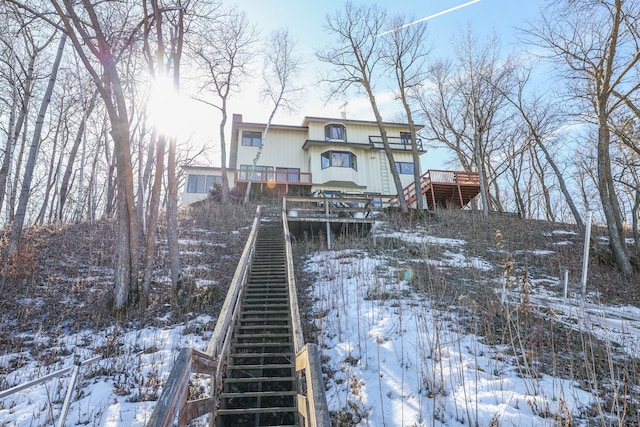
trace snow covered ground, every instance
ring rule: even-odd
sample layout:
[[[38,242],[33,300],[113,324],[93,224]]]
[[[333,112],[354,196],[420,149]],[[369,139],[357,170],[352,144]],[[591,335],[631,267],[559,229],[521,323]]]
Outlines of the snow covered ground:
[[[508,345],[490,345],[468,324],[474,301],[459,299],[458,304],[442,305],[416,284],[415,273],[408,262],[383,251],[370,252],[361,248],[314,252],[308,256],[302,268],[313,277],[308,296],[313,302],[313,316],[322,352],[329,407],[341,421],[361,426],[530,426],[588,425],[581,415],[594,404],[594,394],[580,388],[575,379],[539,374],[522,362]],[[76,356],[81,361],[100,355],[102,359],[80,369],[80,382],[65,425],[116,426],[143,426],[150,414],[179,349],[188,346],[205,351],[216,319],[192,314],[188,322],[176,325],[165,318],[166,326],[126,329],[116,326],[103,330],[86,330],[72,334],[27,336],[21,338],[37,345],[27,346],[49,354],[50,364],[36,363],[35,350],[0,355],[0,389],[6,389],[72,365]],[[68,374],[0,399],[0,426],[52,426],[57,422],[69,381]],[[378,237],[392,238],[410,245],[436,245],[443,251],[440,259],[412,258],[411,263],[421,262],[433,269],[475,269],[495,279],[485,287],[488,293],[498,289],[502,272],[483,258],[466,254],[466,240],[435,238],[408,230],[404,232],[381,232]],[[634,307],[616,308],[598,306],[609,312],[628,312],[616,325],[608,324],[596,329],[610,333],[614,326],[620,328],[620,336],[640,330],[638,309]],[[553,307],[567,319],[571,318],[571,306],[556,298]],[[551,279],[532,277],[532,283],[539,287]],[[184,240],[185,251],[198,242]],[[507,304],[519,304],[516,292]],[[637,344],[625,347],[632,353]]]

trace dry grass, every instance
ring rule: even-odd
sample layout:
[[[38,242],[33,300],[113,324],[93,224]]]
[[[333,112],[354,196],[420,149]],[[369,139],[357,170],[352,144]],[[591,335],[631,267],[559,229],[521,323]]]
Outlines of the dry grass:
[[[23,346],[16,337],[17,332],[43,333],[56,335],[91,328],[98,329],[114,323],[113,315],[109,308],[112,302],[113,264],[115,224],[112,219],[93,224],[85,223],[70,225],[34,227],[26,230],[20,254],[14,259],[10,271],[5,265],[6,276],[1,290],[4,298],[0,298],[0,351],[16,352]],[[183,266],[195,266],[186,271],[184,280],[188,285],[189,293],[180,307],[171,307],[165,224],[160,223],[154,268],[153,293],[148,307],[131,309],[123,323],[134,323],[139,327],[156,323],[158,318],[170,314],[175,317],[188,312],[216,315],[220,309],[250,229],[255,212],[255,206],[223,206],[207,201],[185,209],[180,216],[181,262]],[[6,251],[6,239],[0,239],[0,253]]]

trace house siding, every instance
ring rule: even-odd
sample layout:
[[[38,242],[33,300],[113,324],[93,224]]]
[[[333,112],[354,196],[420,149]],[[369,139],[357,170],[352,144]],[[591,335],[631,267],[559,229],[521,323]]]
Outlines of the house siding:
[[[310,173],[312,178],[312,190],[337,191],[357,193],[376,193],[395,196],[396,191],[390,171],[391,170],[384,151],[371,145],[368,137],[373,136],[379,138],[380,133],[376,122],[307,117],[300,126],[272,125],[263,144],[263,149],[257,165],[262,167],[299,169],[301,173]],[[240,115],[234,115],[230,153],[233,153],[229,181],[233,186],[235,168],[239,169],[243,165],[251,165],[260,147],[242,145],[242,131],[263,132],[266,124],[244,123]],[[333,166],[322,169],[322,154],[330,150],[353,153],[357,160],[357,168]],[[338,140],[325,140],[325,126],[330,124],[344,125],[346,132],[346,141]],[[410,131],[408,125],[385,123],[385,129],[390,137],[399,138],[401,133]],[[395,150],[393,155],[396,162],[413,162],[410,151]],[[203,168],[189,167],[186,173],[210,173],[217,168]],[[188,183],[185,183],[183,203],[187,204],[198,196],[186,192]],[[400,174],[403,187],[409,184],[413,179],[412,175]]]

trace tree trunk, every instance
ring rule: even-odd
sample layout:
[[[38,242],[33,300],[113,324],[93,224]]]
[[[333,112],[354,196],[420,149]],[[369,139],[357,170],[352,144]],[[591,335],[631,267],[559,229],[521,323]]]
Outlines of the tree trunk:
[[[151,189],[147,219],[147,224],[145,250],[143,257],[143,271],[142,289],[143,291],[142,300],[146,306],[151,290],[151,282],[153,270],[153,263],[156,244],[156,234],[162,186],[162,178],[164,174],[164,157],[166,149],[166,138],[161,134],[157,139],[157,144],[155,168],[154,179]]]
[[[426,209],[424,198],[422,194],[422,188],[421,177],[422,173],[421,169],[420,156],[418,151],[416,133],[415,124],[413,120],[411,109],[404,94],[404,89],[403,87],[401,99],[407,116],[411,138],[411,143],[412,157],[414,166],[413,171],[413,176],[416,195],[416,205],[418,210],[422,211]]]
[[[54,173],[58,169],[64,155],[65,142],[63,141],[66,139],[64,133],[61,134],[60,130],[62,123],[68,118],[60,112],[61,119],[58,122],[55,133],[52,139],[53,141],[53,146],[45,186],[44,184],[45,189],[44,198],[40,211],[35,220],[35,224],[41,225],[43,224],[49,202],[50,194],[51,190],[56,182],[57,174]],[[62,144],[60,151],[60,156],[57,162],[55,161],[58,148],[58,144]]]
[[[30,57],[29,64],[27,68],[26,81],[31,83],[24,86],[23,98],[19,114],[16,116],[14,108],[12,107],[9,120],[9,131],[7,135],[7,141],[2,165],[0,168],[0,209],[5,198],[5,194],[8,194],[8,199],[11,199],[11,170],[14,147],[24,125],[25,126],[28,109],[32,95],[32,85],[36,56],[35,54]],[[15,103],[19,99],[16,84],[12,89],[12,99]],[[7,222],[11,221],[12,215],[7,214]],[[12,209],[7,205],[7,212],[12,212]]]
[[[598,118],[598,182],[599,192],[607,225],[609,240],[609,244],[616,261],[617,266],[625,276],[630,277],[633,272],[625,242],[621,222],[619,215],[619,209],[612,178],[609,149],[610,147],[610,132],[606,118],[602,113]]]
[[[226,161],[227,155],[226,151],[225,130],[227,119],[226,103],[226,99],[224,97],[222,100],[222,109],[221,107],[222,118],[219,125],[220,148],[221,152],[221,165],[222,181],[221,198],[221,202],[224,203],[228,202],[229,196],[229,183],[228,178]]]
[[[69,156],[60,186],[60,200],[57,215],[58,220],[62,221],[63,215],[62,215],[66,202],[69,190],[69,184],[72,173],[74,169],[74,165],[78,150],[84,137],[86,124],[88,118],[92,112],[95,105],[95,101],[98,93],[96,91],[91,98],[89,104],[85,109],[72,147],[69,153]],[[80,199],[78,203],[82,202]]]
[[[480,137],[478,134],[475,115],[475,111],[473,111],[474,123],[474,155],[476,162],[476,166],[479,179],[480,190],[482,205],[482,216],[484,219],[488,219],[489,205],[488,188],[484,171],[482,153],[480,143]]]
[[[61,62],[67,36],[63,33],[61,37],[49,80],[39,111],[33,136],[28,159],[24,174],[18,207],[12,224],[10,237],[7,253],[9,257],[18,252],[30,194],[32,180],[36,162],[45,116],[51,100],[51,96],[56,82],[59,66]]]
[[[561,190],[576,222],[580,234],[583,238],[585,234],[585,226],[571,194],[568,189],[562,173],[546,148],[540,139],[536,137],[536,142],[543,152],[548,163],[554,172]]]
[[[407,215],[408,211],[408,207],[404,194],[403,188],[396,165],[391,148],[390,147],[386,130],[380,113],[377,104],[376,100],[371,88],[368,84],[363,84],[367,92],[381,136],[385,153],[389,163],[390,169],[396,189],[399,206],[402,213]]]

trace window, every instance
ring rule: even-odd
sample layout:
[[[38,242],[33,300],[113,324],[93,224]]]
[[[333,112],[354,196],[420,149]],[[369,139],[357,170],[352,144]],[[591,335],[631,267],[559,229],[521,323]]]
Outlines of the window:
[[[357,164],[356,157],[353,153],[349,152],[337,151],[328,151],[321,154],[321,166],[323,170],[329,167],[344,167],[351,168],[357,171]]]
[[[260,132],[244,131],[242,133],[242,146],[252,146],[257,147],[261,146],[262,138],[262,133]]]
[[[343,125],[335,124],[332,124],[325,126],[325,140],[339,140],[346,141],[346,130]]]
[[[265,173],[266,172],[270,172],[274,170],[274,168],[270,166],[263,166],[255,165],[255,171],[251,177],[251,180],[260,181],[266,181],[273,180],[273,174]],[[250,173],[248,172],[252,169],[252,165],[241,165],[240,168],[241,171],[239,175],[239,179],[244,180],[249,180]]]
[[[411,133],[409,132],[400,132],[401,143],[406,145],[411,144]]]
[[[214,184],[222,184],[222,177],[213,175],[203,175],[189,174],[187,180],[187,193],[207,193],[210,191]]]
[[[300,168],[291,168],[277,167],[276,169],[277,175],[276,182],[300,182]]]
[[[414,172],[414,164],[410,162],[395,162],[396,168],[398,173],[401,174],[411,174],[411,176]]]

